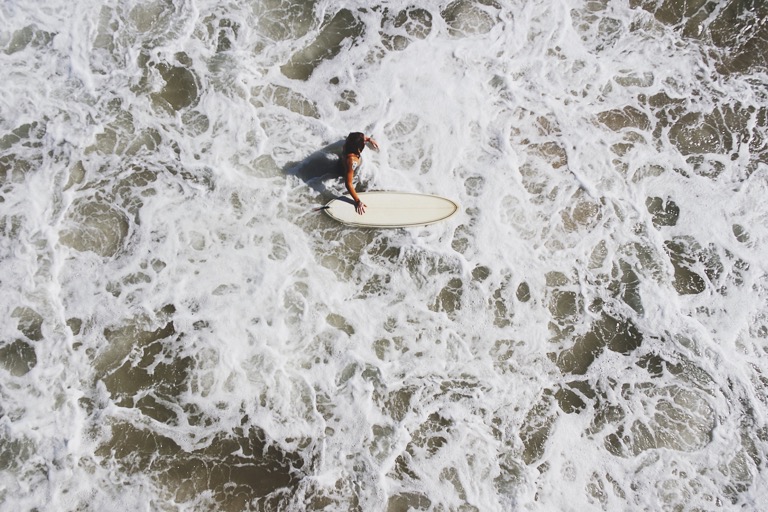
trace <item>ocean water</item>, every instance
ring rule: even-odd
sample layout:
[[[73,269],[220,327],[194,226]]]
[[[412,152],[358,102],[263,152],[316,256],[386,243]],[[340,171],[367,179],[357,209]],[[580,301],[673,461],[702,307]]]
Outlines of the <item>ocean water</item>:
[[[768,4],[760,0],[447,0],[438,2],[138,0],[0,1],[0,181],[0,330],[0,509],[10,511],[184,510],[403,511],[768,510]],[[339,144],[349,131],[363,131],[377,139],[381,151],[365,150],[357,189],[421,192],[447,196],[461,204],[461,212],[447,222],[424,228],[376,231],[343,227],[314,209],[345,190],[337,174]]]

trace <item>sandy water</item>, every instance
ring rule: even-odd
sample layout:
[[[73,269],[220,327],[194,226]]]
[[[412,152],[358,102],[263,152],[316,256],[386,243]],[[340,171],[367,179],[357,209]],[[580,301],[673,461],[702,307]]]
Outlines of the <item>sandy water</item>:
[[[768,497],[767,345],[768,329],[767,91],[768,9],[760,1],[547,1],[359,2],[158,0],[7,2],[0,3],[0,62],[4,71],[0,115],[0,309],[0,507],[4,510],[760,510]],[[419,229],[372,231],[342,227],[313,209],[344,190],[336,173],[339,143],[349,131],[364,131],[380,142],[380,152],[365,151],[358,187],[440,194],[460,202],[463,211],[447,223]]]

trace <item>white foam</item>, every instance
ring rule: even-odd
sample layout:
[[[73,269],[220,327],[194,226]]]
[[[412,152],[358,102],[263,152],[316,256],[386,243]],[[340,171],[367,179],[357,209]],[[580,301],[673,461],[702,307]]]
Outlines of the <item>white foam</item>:
[[[246,508],[242,495],[256,500],[243,460],[285,473],[268,455],[249,454],[248,431],[300,461],[290,492],[271,496],[277,508],[395,509],[560,510],[756,506],[765,488],[765,448],[757,432],[765,428],[764,341],[766,334],[766,167],[757,140],[766,140],[760,76],[720,75],[708,47],[660,23],[653,14],[618,3],[458,2],[414,8],[406,2],[346,6],[359,38],[321,37],[342,42],[336,55],[313,64],[307,80],[286,77],[284,65],[300,61],[339,8],[332,2],[294,4],[275,0],[240,7],[212,2],[48,3],[35,7],[2,6],[1,62],[6,72],[0,110],[0,155],[6,173],[0,205],[3,299],[1,399],[2,501],[14,509],[123,508]],[[376,138],[381,151],[366,150],[359,180],[364,187],[430,193],[457,199],[463,211],[451,221],[428,228],[378,232],[345,228],[311,210],[344,188],[332,175],[339,140],[358,129]],[[655,220],[646,200],[657,197],[680,208],[675,226]],[[308,183],[296,169],[324,175]],[[228,467],[228,481],[209,467]],[[696,115],[709,126],[687,126]]]

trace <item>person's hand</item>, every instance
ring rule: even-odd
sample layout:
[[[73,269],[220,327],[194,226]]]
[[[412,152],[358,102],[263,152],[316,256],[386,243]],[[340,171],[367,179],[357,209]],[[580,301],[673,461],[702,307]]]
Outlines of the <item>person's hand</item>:
[[[372,147],[373,148],[377,150],[379,149],[379,147],[375,140],[369,137],[365,139],[365,142],[370,143]]]
[[[361,215],[365,213],[365,211],[366,205],[360,200],[359,200],[355,202],[355,208],[357,213]]]

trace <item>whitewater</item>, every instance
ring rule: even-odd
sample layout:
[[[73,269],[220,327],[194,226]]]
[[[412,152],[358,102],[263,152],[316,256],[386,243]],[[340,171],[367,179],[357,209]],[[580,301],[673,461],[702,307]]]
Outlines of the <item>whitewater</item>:
[[[1,1],[0,6],[0,291],[0,509],[11,511],[161,510],[408,511],[765,510],[768,499],[768,48],[768,3],[732,0],[471,0],[435,1],[161,0]],[[341,226],[316,208],[346,191],[337,170],[341,142],[354,130],[375,138],[381,150],[366,149],[356,181],[357,190],[394,190],[445,196],[462,206],[447,222],[413,229],[371,230]]]

